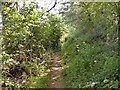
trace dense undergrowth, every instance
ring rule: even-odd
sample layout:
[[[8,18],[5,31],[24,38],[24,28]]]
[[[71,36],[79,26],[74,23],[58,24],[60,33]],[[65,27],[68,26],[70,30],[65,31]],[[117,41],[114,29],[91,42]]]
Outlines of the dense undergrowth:
[[[72,7],[70,11],[65,14],[67,20],[67,24],[68,23],[74,27],[68,30],[68,35],[64,38],[65,42],[63,44],[61,52],[63,61],[63,64],[65,68],[65,70],[63,74],[67,87],[89,88],[93,87],[102,88],[117,88],[118,86],[119,75],[118,72],[119,67],[118,66],[118,30],[118,24],[116,23],[118,19],[117,15],[118,13],[118,3],[81,3],[77,5]],[[71,22],[68,21],[73,21]]]
[[[0,63],[2,75],[2,79],[0,79],[0,84],[3,88],[8,87],[23,88],[21,87],[32,88],[30,87],[39,88],[43,88],[47,87],[48,80],[49,76],[49,67],[48,62],[50,61],[52,54],[57,51],[61,51],[61,57],[63,61],[62,63],[65,69],[64,70],[63,77],[67,87],[88,88],[95,87],[100,88],[104,88],[108,87],[113,88],[118,88],[118,81],[119,77],[118,72],[119,69],[118,64],[118,23],[119,19],[118,14],[118,3],[79,3],[75,4],[70,2],[70,7],[67,5],[68,11],[64,12],[62,16],[63,20],[57,15],[48,13],[43,10],[37,10],[34,4],[32,3],[29,5],[24,4],[20,11],[16,8],[15,3],[5,2],[7,3],[2,3],[3,9],[2,15],[3,19],[3,26],[2,35],[0,34],[0,45],[2,42],[2,54],[0,54],[0,60],[2,57],[2,63]],[[61,44],[59,43],[61,39]],[[63,22],[65,19],[65,23]]]
[[[26,5],[25,3],[20,11],[19,12],[15,6],[15,3],[13,3],[7,2],[2,4],[3,6],[3,24],[2,39],[3,37],[2,46],[2,80],[0,80],[1,86],[4,87],[13,87],[17,88],[22,87],[33,87],[38,88],[47,87],[47,81],[49,77],[49,67],[48,62],[51,58],[51,55],[50,50],[54,50],[58,45],[59,41],[59,39],[61,36],[61,32],[63,28],[61,25],[61,19],[55,15],[54,14],[46,13],[45,11],[39,10],[36,9],[34,4]]]

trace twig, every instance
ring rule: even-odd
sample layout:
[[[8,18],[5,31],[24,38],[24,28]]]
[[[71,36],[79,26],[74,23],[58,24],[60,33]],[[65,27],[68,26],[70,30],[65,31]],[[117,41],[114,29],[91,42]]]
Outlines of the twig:
[[[55,7],[57,3],[57,2],[56,0],[53,6],[53,7],[46,11],[46,12],[50,12],[54,7],[55,9]]]

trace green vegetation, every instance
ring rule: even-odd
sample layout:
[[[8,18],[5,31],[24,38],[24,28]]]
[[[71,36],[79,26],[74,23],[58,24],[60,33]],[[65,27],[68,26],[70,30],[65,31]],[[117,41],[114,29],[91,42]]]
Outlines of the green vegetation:
[[[0,63],[2,76],[2,79],[0,79],[0,84],[3,88],[7,87],[24,88],[47,88],[50,76],[49,70],[50,66],[49,63],[54,52],[59,52],[61,56],[62,62],[63,67],[65,68],[63,73],[63,77],[66,85],[66,87],[75,88],[117,88],[118,86],[120,75],[119,77],[119,73],[120,68],[118,65],[118,38],[119,40],[118,33],[119,23],[120,19],[119,12],[120,8],[118,3],[86,3],[82,2],[78,3],[71,2],[67,2],[67,5],[66,5],[60,9],[63,12],[60,12],[61,15],[52,14],[43,10],[38,10],[33,2],[29,5],[24,4],[20,11],[18,11],[14,3],[9,2],[5,2],[1,4],[3,8],[2,17],[2,21],[3,25],[2,36],[0,30],[0,46],[2,46],[2,54],[0,51],[0,60],[2,57],[2,63]]]
[[[62,27],[60,22],[61,22],[60,18],[53,14],[45,14],[45,12],[41,10],[39,11],[35,8],[34,4],[32,4],[29,6],[24,5],[21,12],[17,12],[19,11],[14,7],[11,7],[9,6],[15,3],[13,3],[7,2],[9,3],[4,3],[3,6],[4,11],[3,14],[3,33],[2,31],[3,37],[3,41],[2,60],[3,64],[2,73],[2,86],[5,87],[29,87],[30,84],[30,87],[45,87],[47,86],[48,70],[49,69],[48,62],[49,61],[51,56],[50,55],[49,51],[52,47],[53,51],[56,46],[59,46],[55,44],[57,44],[59,43],[59,39],[61,36]],[[33,84],[36,83],[36,85]]]
[[[104,88],[108,87],[113,88],[117,88],[118,86],[118,77],[119,79],[118,70],[118,43],[118,37],[117,32],[118,24],[116,23],[118,11],[118,3],[79,3],[78,5],[74,5],[72,6],[70,11],[65,14],[65,17],[69,23],[73,26],[73,29],[69,30],[68,35],[68,37],[66,37],[67,41],[63,43],[62,50],[61,54],[62,52],[63,64],[64,64],[66,69],[65,70],[63,76],[65,77],[66,85],[69,87],[88,88],[95,87],[100,88]],[[79,17],[80,18],[82,19],[80,21]],[[73,21],[71,22],[68,21]]]
[[[38,88],[43,88],[47,87],[48,83],[47,83],[49,79],[49,76],[45,75],[45,76],[33,78],[35,79],[33,80],[34,79],[30,80],[31,82],[29,86],[31,88],[35,88],[33,87]]]

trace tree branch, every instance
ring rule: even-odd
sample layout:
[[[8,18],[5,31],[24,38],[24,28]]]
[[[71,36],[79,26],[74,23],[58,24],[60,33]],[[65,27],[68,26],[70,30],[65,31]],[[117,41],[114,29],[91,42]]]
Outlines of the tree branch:
[[[55,7],[57,3],[57,2],[56,0],[53,6],[53,7],[46,11],[46,12],[50,12],[54,7],[55,9]]]

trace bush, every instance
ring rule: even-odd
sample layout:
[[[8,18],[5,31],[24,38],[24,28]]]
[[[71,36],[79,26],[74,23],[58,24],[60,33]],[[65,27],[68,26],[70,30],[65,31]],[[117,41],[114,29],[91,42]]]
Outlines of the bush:
[[[3,68],[2,69],[2,86],[5,87],[28,87],[33,80],[33,78],[37,78],[40,77],[39,80],[39,82],[41,82],[45,80],[40,78],[42,78],[41,74],[49,73],[47,72],[48,66],[48,60],[50,60],[50,56],[49,51],[46,50],[50,48],[51,47],[55,47],[56,42],[58,47],[59,39],[61,36],[61,32],[62,28],[61,27],[61,23],[60,18],[59,18],[53,14],[47,14],[43,11],[39,11],[35,9],[34,4],[30,4],[29,6],[26,6],[25,3],[20,12],[14,7],[8,6],[15,3],[5,2],[7,3],[3,3],[3,36],[2,34],[3,39],[2,48],[3,48],[2,55]],[[47,81],[46,79],[44,83],[46,82]]]
[[[115,5],[112,6],[112,9],[109,9],[110,7],[109,3],[98,3],[100,4],[94,3],[88,3],[82,4],[80,2],[79,6],[82,5],[83,5],[80,10],[79,8],[71,11],[73,11],[73,12],[81,17],[81,20],[76,20],[77,24],[74,28],[76,30],[70,30],[70,33],[68,33],[68,37],[67,41],[63,44],[61,52],[62,54],[63,63],[65,66],[66,67],[64,72],[63,75],[65,79],[66,83],[67,86],[70,87],[87,88],[91,88],[95,87],[100,88],[117,88],[118,86],[118,65],[117,46],[117,37],[118,39],[117,32],[117,25],[114,20],[118,17],[114,17],[111,13],[113,11],[117,13],[115,10],[116,10]],[[101,14],[98,12],[102,10],[106,12],[102,14]],[[73,21],[76,16],[70,17],[70,18],[73,18]],[[82,13],[78,13],[83,11],[86,10],[86,11]],[[105,7],[106,4],[106,8],[102,8],[101,10],[101,7]],[[66,19],[70,20],[69,19],[69,17]],[[86,15],[91,14],[88,16]],[[74,24],[74,22],[71,23]],[[99,7],[94,7],[97,6]],[[113,23],[112,25],[110,24]]]

